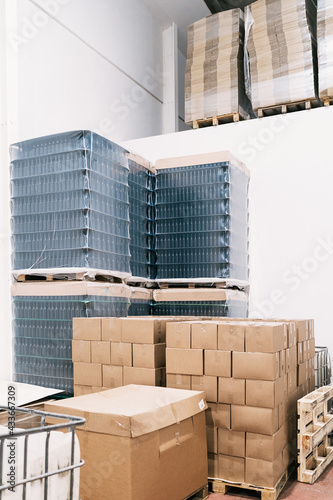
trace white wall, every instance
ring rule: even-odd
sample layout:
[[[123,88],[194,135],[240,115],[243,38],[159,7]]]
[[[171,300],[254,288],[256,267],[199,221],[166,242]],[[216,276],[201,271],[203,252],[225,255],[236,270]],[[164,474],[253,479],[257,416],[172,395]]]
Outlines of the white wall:
[[[315,317],[316,344],[328,346],[333,356],[333,317],[332,313],[333,253],[333,157],[331,149],[332,139],[333,107],[331,107],[224,125],[128,142],[123,144],[152,161],[161,158],[214,151],[229,150],[247,164],[251,172],[250,195],[250,269],[251,297],[250,312],[252,317]]]

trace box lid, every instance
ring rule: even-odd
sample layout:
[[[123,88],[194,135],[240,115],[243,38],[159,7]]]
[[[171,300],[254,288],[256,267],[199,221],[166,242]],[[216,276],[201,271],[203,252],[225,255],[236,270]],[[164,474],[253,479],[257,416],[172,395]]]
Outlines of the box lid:
[[[207,408],[204,392],[157,387],[134,385],[129,385],[97,393],[80,396],[48,404],[45,411],[85,417],[86,423],[80,428],[91,432],[110,434],[125,437],[137,437],[166,427],[191,417],[203,411]]]

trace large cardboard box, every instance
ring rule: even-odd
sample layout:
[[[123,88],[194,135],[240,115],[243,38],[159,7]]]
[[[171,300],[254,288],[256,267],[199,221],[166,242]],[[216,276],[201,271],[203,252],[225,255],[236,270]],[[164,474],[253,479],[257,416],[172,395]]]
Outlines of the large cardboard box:
[[[218,324],[218,349],[226,351],[238,351],[243,352],[245,349],[245,325],[242,323],[227,322]]]
[[[72,343],[72,361],[75,362],[80,362],[89,363],[92,361],[91,356],[91,343],[90,341],[80,340],[73,340]]]
[[[219,429],[218,434],[218,453],[235,457],[245,458],[245,432],[233,431],[231,430]]]
[[[207,433],[207,449],[208,453],[217,454],[218,454],[218,429],[215,427],[207,427],[206,431]]]
[[[223,377],[231,377],[231,352],[226,351],[210,350],[204,350],[204,367],[205,375]]]
[[[115,342],[111,342],[111,364],[117,366],[132,366],[132,343]]]
[[[219,391],[218,398],[219,403],[231,404],[240,405],[245,405],[245,379],[223,378],[219,377],[218,386]]]
[[[156,368],[165,367],[165,354],[166,344],[133,344],[133,367],[150,368]]]
[[[248,380],[246,382],[246,404],[249,406],[253,406],[269,408],[274,408],[283,402],[285,397],[285,386],[284,377],[280,377],[280,378],[274,381]]]
[[[247,352],[252,352],[275,353],[287,348],[288,344],[287,325],[284,323],[266,322],[247,324],[245,331],[245,344]]]
[[[296,345],[292,347],[287,349],[286,352],[286,373],[296,368],[297,364],[297,349]]]
[[[280,479],[284,472],[286,468],[284,461],[283,454],[282,452],[273,462],[261,460],[250,458],[245,458],[245,482],[248,484],[269,488],[274,488]]]
[[[103,378],[103,387],[105,387],[111,389],[123,386],[123,367],[121,366],[105,365],[102,366]]]
[[[243,483],[245,482],[245,459],[237,457],[223,455],[219,455],[219,473],[218,477],[226,481],[236,482]]]
[[[91,344],[91,359],[92,363],[96,363],[105,364],[105,365],[110,364],[111,360],[111,353],[110,342],[104,341],[92,341]]]
[[[123,373],[124,385],[136,384],[143,385],[156,386],[165,387],[166,383],[166,379],[165,368],[142,368],[123,366]]]
[[[173,374],[168,374],[166,375],[167,387],[180,389],[191,390],[191,375]]]
[[[122,340],[122,318],[116,318],[113,317],[109,318],[102,318],[102,340],[104,341],[121,342]]]
[[[203,356],[204,351],[201,349],[188,349],[166,348],[166,369],[167,373],[178,373],[188,375],[204,375],[204,354]]]
[[[268,461],[273,461],[280,455],[284,448],[287,443],[287,432],[288,428],[286,422],[275,434],[271,436],[261,434],[249,433],[251,432],[246,433],[246,457]]]
[[[246,406],[231,405],[231,429],[237,431],[251,432],[259,434],[272,435],[279,429],[279,414],[278,407],[273,409],[269,408],[261,408]]]
[[[217,377],[209,376],[191,376],[191,386],[192,390],[203,391],[205,392],[207,402],[213,402],[217,403],[218,399],[217,400],[218,394],[217,385]]]
[[[86,417],[86,423],[77,433],[80,444],[81,454],[85,464],[80,473],[80,499],[85,500],[107,500],[115,498],[126,500],[146,500],[152,498],[163,500],[183,500],[207,483],[207,454],[204,394],[199,392],[133,385],[89,395],[60,401],[46,405],[46,411]]]
[[[74,396],[79,396],[83,395],[90,394],[93,392],[94,392],[92,387],[91,386],[75,385],[74,386]]]
[[[143,318],[122,318],[122,342],[134,343],[151,344],[165,343],[166,340],[165,323],[158,319],[152,318]]]
[[[188,322],[175,322],[169,323],[169,321],[166,325],[166,341],[167,347],[174,348],[178,348],[191,349],[191,324]]]
[[[217,350],[217,324],[211,321],[204,322],[193,322],[191,326],[191,336],[192,348],[199,349],[210,349]]]
[[[97,386],[102,386],[102,364],[84,363],[74,363],[74,369],[73,367],[74,375],[74,385]]]
[[[208,403],[208,408],[206,412],[206,418],[207,426],[213,427],[217,427],[221,429],[230,429],[230,423],[231,425],[230,416],[230,405],[224,404]]]
[[[216,454],[208,453],[208,477],[211,478],[218,478],[218,460],[219,456]]]
[[[237,378],[259,380],[276,380],[280,376],[279,361],[279,353],[275,353],[273,354],[269,353],[233,352],[233,377]]]
[[[76,340],[87,340],[85,341],[95,340],[99,341],[102,340],[102,318],[73,318],[73,339]]]

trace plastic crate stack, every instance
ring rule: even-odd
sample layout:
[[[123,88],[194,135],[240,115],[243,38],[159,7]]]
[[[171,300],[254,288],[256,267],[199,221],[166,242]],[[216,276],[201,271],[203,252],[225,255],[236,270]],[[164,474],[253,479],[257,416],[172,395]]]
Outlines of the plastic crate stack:
[[[320,97],[324,99],[327,98],[333,98],[333,67],[332,63],[333,59],[333,3],[326,0],[318,0],[318,55],[319,77],[319,89]]]
[[[129,233],[128,162],[125,149],[90,131],[77,131],[29,140],[11,146],[11,188],[13,251],[13,269],[24,269],[75,267],[94,268],[125,272],[130,272]]]
[[[155,175],[147,161],[134,155],[130,154],[128,159],[129,171],[129,175],[128,179],[129,187],[130,217],[130,248],[131,258],[130,262],[131,272],[134,277],[154,279],[156,275],[154,243],[154,219]]]
[[[246,8],[246,24],[249,28],[246,49],[249,53],[251,82],[252,104],[254,109],[310,99],[316,99],[318,92],[317,63],[317,43],[316,39],[317,21],[317,4],[312,0],[291,0],[287,2],[280,0],[275,0],[268,2],[264,0],[258,0]]]
[[[228,278],[248,281],[249,272],[248,263],[248,194],[249,174],[245,166],[226,152],[168,159],[156,162],[156,241],[157,279]]]

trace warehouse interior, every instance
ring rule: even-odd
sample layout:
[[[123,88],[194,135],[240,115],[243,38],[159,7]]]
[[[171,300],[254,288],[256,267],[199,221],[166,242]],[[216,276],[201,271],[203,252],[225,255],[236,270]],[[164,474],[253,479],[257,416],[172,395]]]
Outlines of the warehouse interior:
[[[224,494],[234,498],[329,498],[332,494],[333,427],[331,374],[329,368],[333,361],[333,320],[330,309],[333,266],[331,135],[333,115],[333,0],[277,0],[1,0],[0,33],[0,156],[1,160],[0,207],[0,296],[3,328],[0,337],[0,370],[1,406],[7,406],[7,387],[16,387],[21,407],[42,399],[48,425],[57,424],[49,412],[73,416],[69,429],[76,429],[71,461],[80,461],[78,442],[85,465],[71,474],[71,496],[54,475],[39,497],[30,486],[17,486],[17,496],[9,496],[0,466],[0,498],[59,499],[72,498],[78,500],[117,498],[118,490],[111,480],[123,484],[123,499],[183,500],[193,498],[222,499]],[[96,154],[102,157],[102,148],[114,147],[119,165],[145,174],[154,205],[154,232],[163,218],[157,204],[186,203],[182,196],[193,188],[192,206],[199,196],[189,175],[179,195],[168,192],[173,172],[200,166],[223,165],[231,179],[234,166],[247,179],[241,203],[236,185],[230,188],[241,217],[248,217],[240,229],[247,232],[248,275],[176,275],[191,267],[192,252],[181,261],[181,230],[157,235],[147,254],[156,253],[155,276],[135,273],[130,269],[89,265],[85,277],[72,288],[72,274],[85,266],[60,261],[61,265],[46,265],[50,272],[38,272],[39,260],[19,266],[17,244],[28,241],[17,237],[15,216],[29,214],[28,207],[17,202],[21,187],[32,181],[17,179],[20,163],[35,153],[24,154],[36,143],[36,157],[50,155],[36,139],[54,135],[77,144],[73,150],[84,148],[86,157],[94,153],[96,137],[106,138]],[[27,353],[17,350],[18,312],[27,295],[55,297],[58,304],[67,296],[104,296],[111,302],[84,318],[74,314],[68,371],[65,384],[52,385],[36,360],[34,376],[19,378],[15,359]],[[230,39],[245,53],[235,77],[239,53],[229,56],[231,80],[248,68],[252,79],[252,103],[267,96],[268,102],[238,113],[240,103],[228,112],[215,112],[208,97],[214,95],[214,66],[223,65],[223,52]],[[287,85],[291,96],[300,81],[312,81],[321,72],[305,50],[315,52],[311,28],[325,11],[327,27],[324,35],[319,27],[315,37],[324,40],[329,59],[322,66],[328,75],[328,94],[278,101]],[[245,440],[261,435],[279,440],[276,434],[289,425],[289,439],[281,454],[282,468],[267,456],[245,451]],[[155,359],[163,342],[167,363],[157,365],[154,382],[137,382],[133,364],[141,346],[153,346]],[[243,351],[270,356],[280,352],[278,374],[251,376],[241,369]],[[224,293],[231,312],[214,314],[193,306],[198,289],[211,294],[206,300],[214,304],[214,294]],[[243,348],[220,346],[219,328],[232,323],[243,331]],[[96,450],[101,446],[120,449],[119,456],[108,450],[105,472],[98,476]],[[265,27],[277,24],[277,35],[268,32],[264,42],[250,35],[256,26],[256,14]],[[244,400],[235,389],[223,400],[222,381],[244,379]],[[130,302],[135,292],[141,305],[149,302],[150,309],[138,308],[137,319],[118,303]],[[156,471],[156,481],[167,480],[164,494],[144,483],[149,468]],[[311,433],[315,453],[303,457],[300,433]],[[291,61],[304,57],[303,74],[288,74],[287,52]],[[268,383],[274,386],[276,404],[266,403],[258,394]],[[264,82],[262,94],[254,90],[266,68],[268,59],[272,67],[271,82]],[[325,351],[325,380],[317,384],[318,358]],[[275,463],[263,471],[272,482],[266,485],[253,469],[259,464]],[[156,434],[165,469],[151,458],[157,442],[147,438]],[[208,335],[214,330],[217,343],[199,340],[198,322]],[[303,412],[300,398],[305,398],[306,411],[317,415],[311,421],[307,412],[305,432],[301,427]],[[242,423],[253,419],[267,422],[264,432]],[[214,19],[229,12],[236,16],[224,31],[227,16],[214,25]],[[290,348],[295,355],[295,366],[288,371],[285,365]],[[242,414],[240,408],[264,407],[265,413]],[[174,293],[173,310],[166,307],[162,294]],[[278,381],[286,377],[284,399],[277,396]],[[228,439],[235,446],[243,439],[244,452],[225,447]],[[171,451],[173,439],[187,451],[175,455]],[[205,371],[208,364],[218,365],[219,351],[226,354],[218,368]],[[207,203],[213,186],[202,181]],[[257,381],[252,405],[249,378]],[[225,406],[232,407],[228,425],[224,422]],[[5,417],[0,415],[0,465],[2,458],[1,432]],[[202,116],[194,116],[202,93]],[[103,281],[99,282],[94,268],[104,269]],[[304,10],[308,9],[296,28],[292,23]],[[301,455],[310,470],[302,476]],[[37,183],[22,195],[38,193]],[[189,300],[194,309],[175,307]],[[306,399],[310,392],[321,413]],[[278,44],[283,44],[280,58],[274,59]],[[49,275],[64,275],[71,269],[64,282]],[[134,439],[145,444],[141,456]],[[182,299],[180,293],[188,291],[193,299]],[[296,380],[290,382],[287,374],[296,371]],[[209,362],[209,351],[217,353],[215,361]],[[73,445],[64,437],[63,451]],[[95,232],[89,221],[85,235]],[[279,80],[269,101],[273,80]],[[103,390],[118,391],[102,398]],[[108,413],[115,413],[118,430]],[[296,40],[297,52],[292,53],[293,36]],[[224,96],[235,92],[231,83]],[[194,351],[201,350],[201,358],[194,359]],[[85,469],[96,479],[86,480]],[[92,364],[99,367],[98,377],[92,370]],[[175,273],[167,277],[168,264]],[[184,391],[183,402],[175,390]],[[105,180],[104,192],[113,183]],[[43,338],[42,326],[35,338]],[[245,489],[228,491],[231,485]],[[173,480],[164,472],[169,467]],[[217,386],[207,384],[213,377]],[[198,367],[204,355],[202,372]],[[188,248],[196,245],[187,239]],[[188,363],[188,372],[180,371]]]

